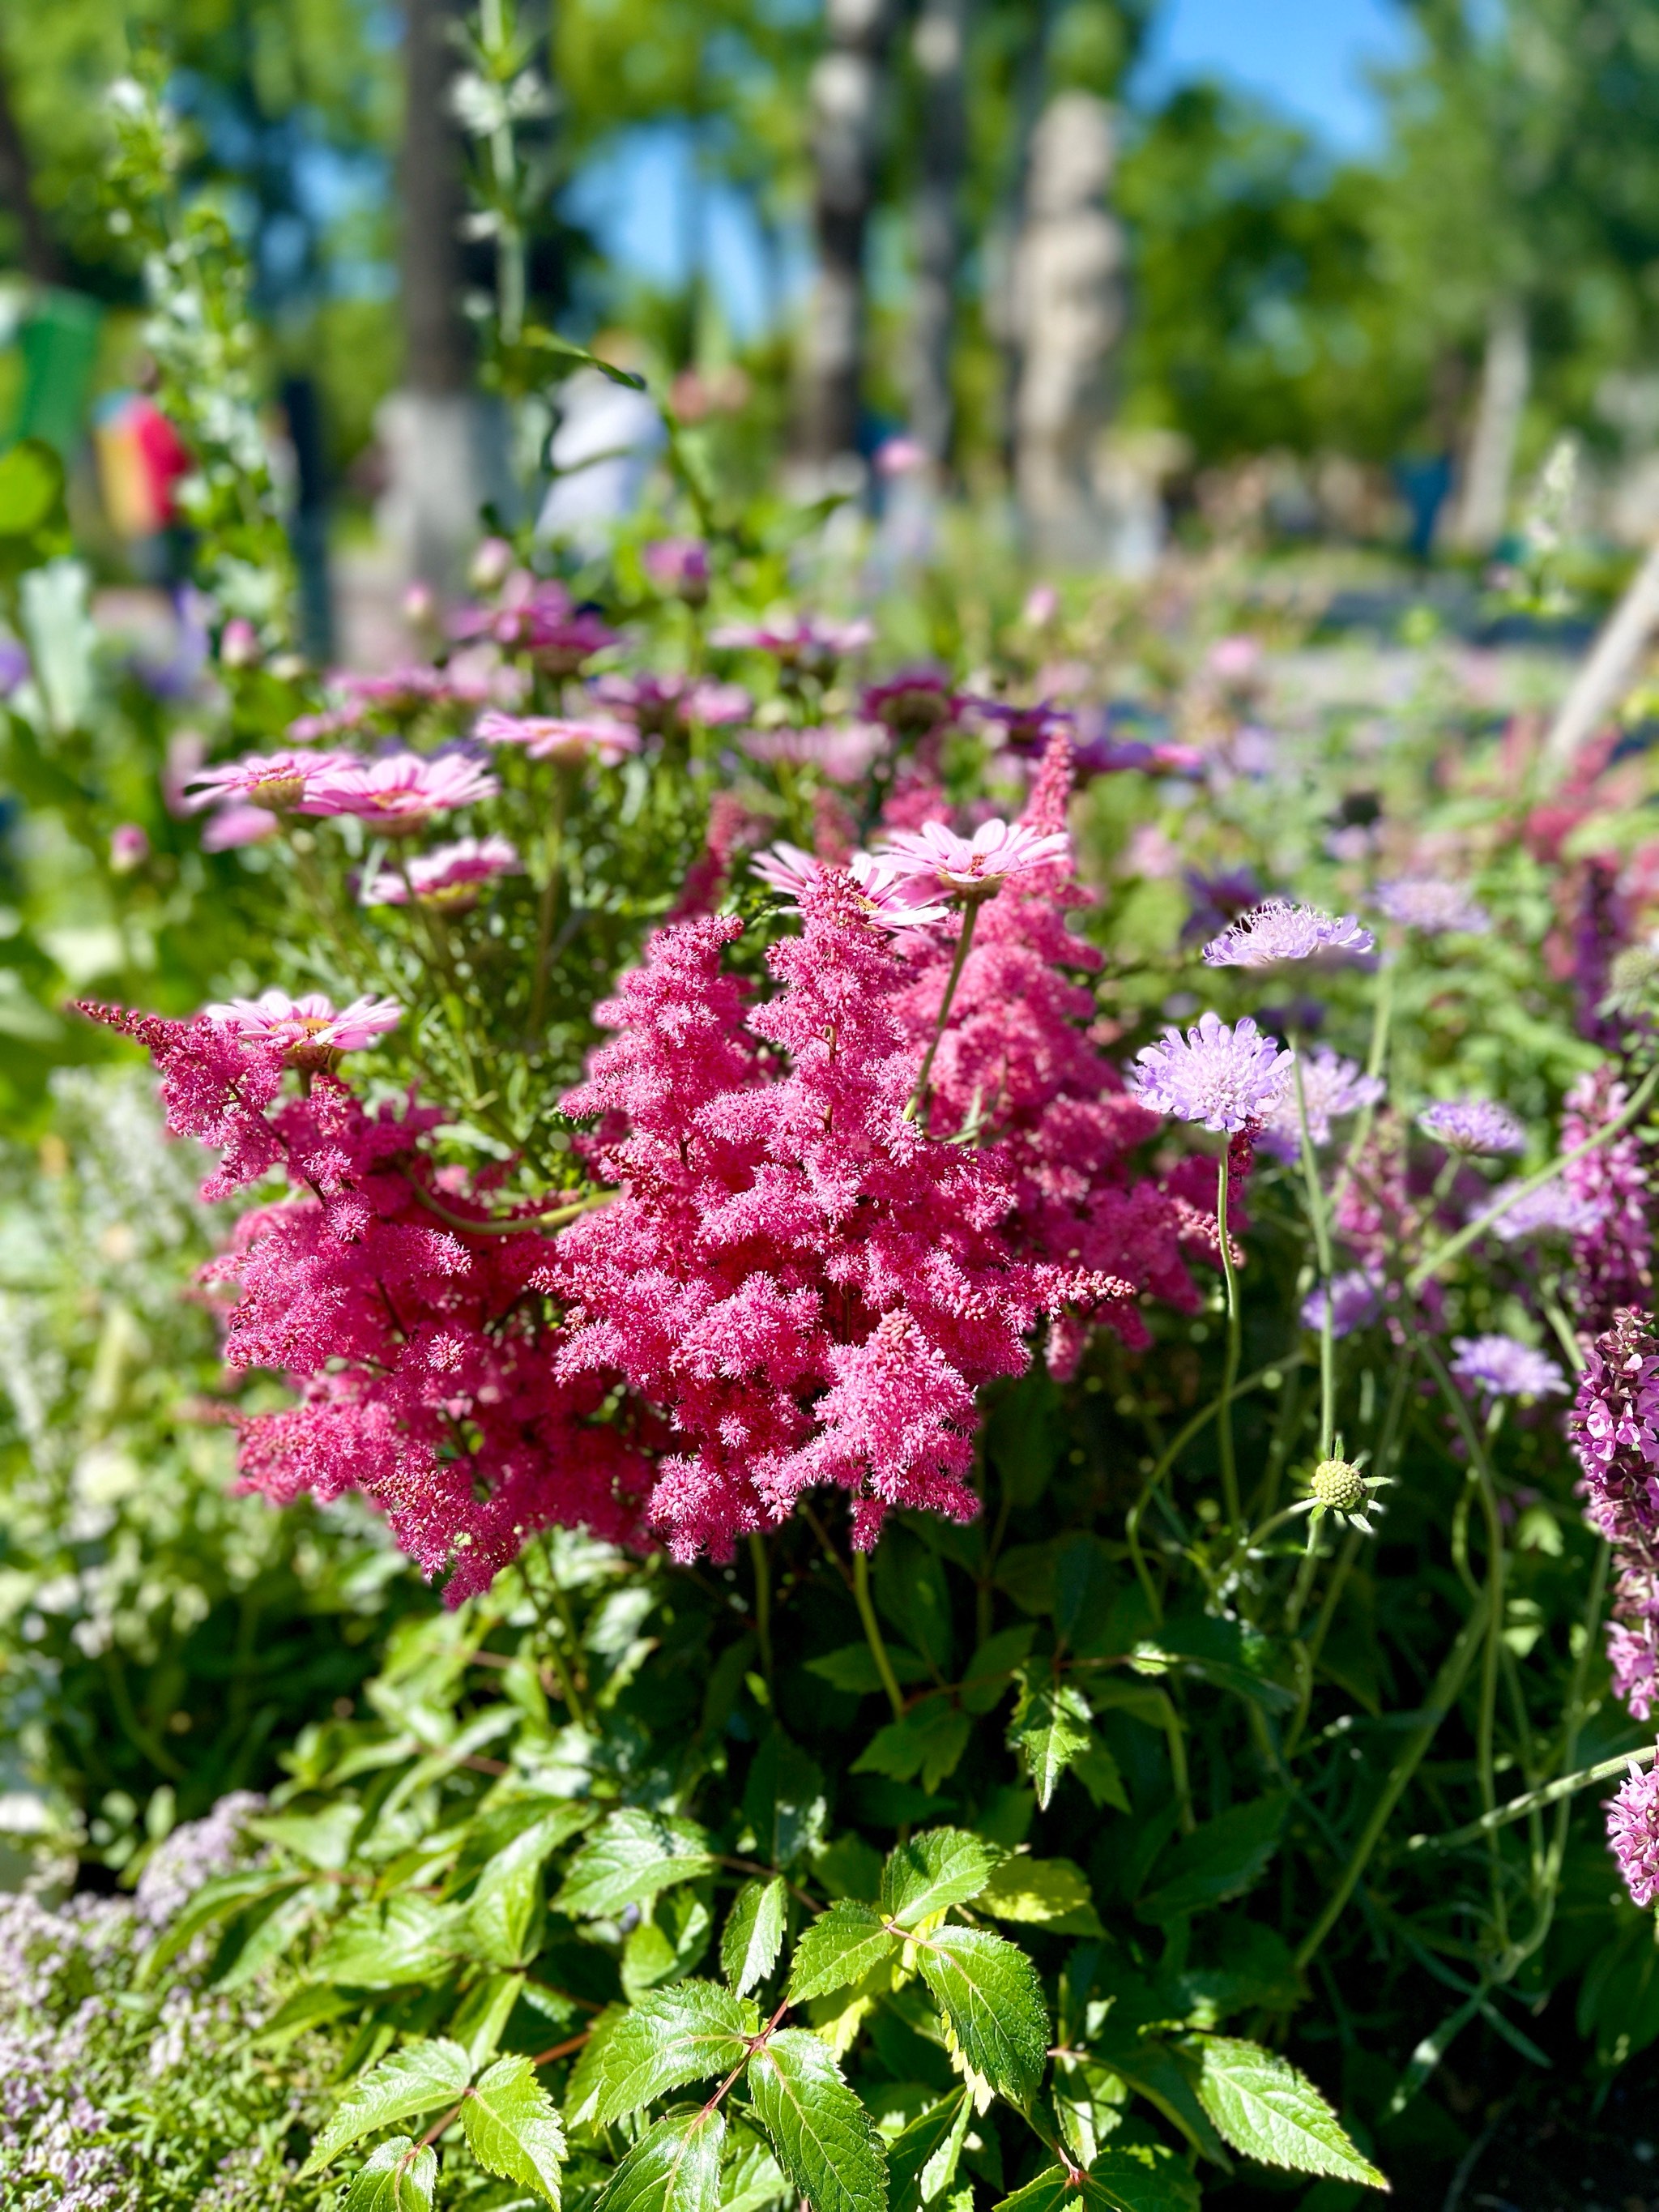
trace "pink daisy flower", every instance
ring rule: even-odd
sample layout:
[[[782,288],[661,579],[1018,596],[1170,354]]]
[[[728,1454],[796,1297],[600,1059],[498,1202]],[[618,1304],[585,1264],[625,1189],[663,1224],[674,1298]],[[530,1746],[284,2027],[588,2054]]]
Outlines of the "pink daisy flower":
[[[759,759],[816,768],[833,781],[849,784],[860,782],[887,747],[887,732],[879,723],[865,723],[806,728],[783,727],[744,732],[740,741],[747,752]]]
[[[944,920],[951,909],[941,901],[928,901],[912,878],[901,874],[889,860],[860,851],[848,863],[848,871],[861,894],[869,918],[892,929],[922,926]],[[788,911],[798,910],[800,898],[828,873],[824,863],[793,844],[781,842],[754,857],[752,872],[770,888],[792,900]]]
[[[531,757],[552,761],[560,766],[576,767],[595,756],[605,765],[613,765],[624,757],[641,750],[641,734],[632,725],[605,717],[514,716],[493,709],[480,716],[472,735],[483,743],[521,744]]]
[[[435,815],[496,796],[500,787],[497,781],[475,761],[455,752],[428,757],[405,751],[375,759],[343,761],[307,791],[304,811],[329,815],[355,814],[389,835],[416,831]]]
[[[296,1000],[274,988],[255,1000],[238,999],[204,1006],[204,1018],[240,1036],[282,1043],[292,1065],[316,1066],[324,1064],[332,1054],[370,1047],[398,1022],[402,1009],[396,1000],[363,996],[337,1012],[325,994],[313,992]]]
[[[459,912],[475,904],[480,886],[503,874],[521,872],[522,863],[516,848],[503,836],[494,835],[480,839],[467,837],[410,859],[406,873],[385,870],[369,878],[361,889],[361,902],[366,905],[405,905],[412,893],[415,899]]]
[[[329,778],[355,765],[354,757],[341,753],[313,753],[288,750],[246,756],[239,760],[198,770],[184,778],[184,805],[191,812],[234,801],[272,813],[319,811],[308,804],[315,793]]]
[[[901,873],[916,878],[930,878],[957,891],[983,896],[998,888],[1002,882],[1061,862],[1070,864],[1070,838],[1064,831],[1042,833],[1028,825],[994,817],[981,825],[969,840],[941,823],[929,821],[919,830],[894,832],[877,856],[891,861]]]
[[[709,642],[717,647],[762,651],[771,654],[787,665],[801,665],[817,671],[871,644],[874,635],[873,624],[863,618],[841,623],[811,616],[786,615],[757,624],[737,623],[725,625],[710,633]]]

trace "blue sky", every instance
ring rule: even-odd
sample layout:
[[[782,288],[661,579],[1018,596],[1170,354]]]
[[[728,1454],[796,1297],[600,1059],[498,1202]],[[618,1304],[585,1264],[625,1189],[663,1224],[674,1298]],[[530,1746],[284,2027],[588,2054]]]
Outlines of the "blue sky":
[[[1341,154],[1364,154],[1380,140],[1381,118],[1363,73],[1367,61],[1397,59],[1407,47],[1401,0],[1164,0],[1152,43],[1129,89],[1137,104],[1161,100],[1183,81],[1219,75],[1271,102]],[[608,258],[622,270],[665,288],[684,282],[686,229],[683,212],[690,170],[684,137],[670,128],[631,131],[579,179],[572,196],[572,210],[592,227]],[[738,196],[715,190],[707,203],[708,262],[721,304],[736,332],[747,337],[765,324],[778,304],[768,297],[762,253],[748,210]],[[801,240],[787,256],[786,289],[793,289],[805,272]]]
[[[1166,0],[1148,58],[1138,72],[1133,89],[1139,98],[1159,97],[1183,80],[1208,73],[1224,76],[1273,101],[1344,152],[1363,152],[1375,146],[1380,131],[1377,108],[1365,85],[1362,67],[1366,60],[1397,58],[1405,50],[1406,34],[1398,0]]]

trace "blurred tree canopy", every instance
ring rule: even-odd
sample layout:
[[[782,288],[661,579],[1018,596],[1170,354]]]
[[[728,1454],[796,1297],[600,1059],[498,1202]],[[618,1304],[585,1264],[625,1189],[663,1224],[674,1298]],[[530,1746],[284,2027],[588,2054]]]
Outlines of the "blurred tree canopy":
[[[1116,203],[1130,236],[1133,327],[1118,382],[1125,422],[1177,430],[1200,462],[1273,447],[1383,458],[1450,438],[1459,407],[1468,415],[1493,313],[1515,302],[1532,346],[1534,440],[1564,422],[1603,437],[1607,378],[1644,368],[1659,341],[1659,9],[1651,0],[1399,0],[1412,30],[1412,56],[1380,80],[1387,137],[1375,159],[1344,162],[1255,99],[1212,83],[1182,88],[1154,110],[1127,102]],[[198,178],[223,192],[255,246],[260,300],[280,348],[301,351],[327,388],[340,458],[367,436],[374,398],[398,374],[393,163],[402,114],[398,14],[378,0],[56,0],[0,15],[0,260],[117,304],[135,298],[135,270],[97,211],[101,89],[128,66],[132,40],[164,41],[179,103],[200,133]],[[601,268],[562,208],[573,178],[638,132],[676,132],[696,178],[737,192],[752,213],[774,301],[788,320],[812,187],[806,113],[823,11],[810,0],[562,0],[525,21],[544,50],[557,104],[544,132],[548,228],[531,274],[544,299],[589,330],[623,310],[643,316],[638,282]],[[1157,0],[965,0],[959,268],[951,369],[961,462],[993,467],[1005,446],[1010,364],[999,308],[1022,203],[1026,144],[1044,100],[1070,85],[1122,102],[1156,20]],[[918,0],[903,0],[884,50],[878,204],[872,220],[870,401],[890,422],[903,419],[918,186],[926,166],[925,88],[914,44]],[[695,357],[711,330],[705,193],[675,212],[687,282],[645,319],[672,368]],[[778,331],[750,347],[761,374],[787,383],[788,353]]]

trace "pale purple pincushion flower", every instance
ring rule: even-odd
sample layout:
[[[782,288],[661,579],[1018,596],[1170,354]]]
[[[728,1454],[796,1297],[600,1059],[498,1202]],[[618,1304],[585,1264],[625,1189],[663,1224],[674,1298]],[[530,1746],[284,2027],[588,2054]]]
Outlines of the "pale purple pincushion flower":
[[[1491,1233],[1507,1244],[1520,1244],[1552,1232],[1578,1237],[1592,1231],[1601,1219],[1601,1208],[1595,1200],[1574,1194],[1559,1178],[1544,1184],[1518,1200],[1492,1224]],[[1518,1186],[1512,1183],[1499,1186],[1475,1211],[1481,1214]]]
[[[1426,878],[1401,878],[1378,884],[1376,894],[1377,906],[1390,920],[1427,934],[1450,933],[1484,934],[1491,929],[1491,917],[1462,884]]]
[[[1204,948],[1205,963],[1214,967],[1259,968],[1321,956],[1367,954],[1374,949],[1374,935],[1352,916],[1334,916],[1320,908],[1273,898],[1242,915]]]
[[[1492,1397],[1538,1396],[1564,1394],[1568,1385],[1559,1364],[1516,1338],[1494,1332],[1474,1337],[1453,1339],[1452,1373],[1477,1390]]]
[[[1206,1011],[1196,1025],[1183,1033],[1172,1026],[1163,1039],[1142,1048],[1130,1073],[1131,1085],[1149,1109],[1219,1131],[1235,1132],[1262,1121],[1277,1096],[1294,1057],[1247,1016],[1230,1029],[1213,1011]]]
[[[1310,1139],[1316,1145],[1329,1141],[1334,1120],[1381,1102],[1387,1088],[1381,1079],[1366,1075],[1355,1062],[1345,1058],[1326,1045],[1302,1057],[1303,1091]],[[1300,1155],[1301,1121],[1294,1067],[1287,1071],[1280,1095],[1266,1117],[1261,1138],[1262,1147],[1283,1161],[1293,1161]]]
[[[1329,1285],[1333,1335],[1339,1340],[1368,1325],[1377,1317],[1382,1304],[1382,1287],[1366,1270],[1356,1269],[1334,1275]],[[1305,1298],[1300,1310],[1304,1327],[1318,1332],[1323,1325],[1326,1304],[1326,1288],[1321,1284]]]
[[[1644,1771],[1633,1770],[1615,1796],[1605,1804],[1609,1843],[1633,1903],[1644,1909],[1659,1897],[1659,1772],[1650,1766]]]
[[[1517,1154],[1526,1150],[1526,1134],[1523,1126],[1510,1110],[1495,1102],[1477,1098],[1438,1101],[1425,1109],[1418,1117],[1419,1128],[1452,1152],[1471,1154]]]

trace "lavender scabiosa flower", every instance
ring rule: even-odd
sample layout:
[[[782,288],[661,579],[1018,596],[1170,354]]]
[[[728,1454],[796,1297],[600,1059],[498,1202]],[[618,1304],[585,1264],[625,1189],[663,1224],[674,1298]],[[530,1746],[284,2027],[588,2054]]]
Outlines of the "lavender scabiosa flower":
[[[1659,1898],[1659,1771],[1651,1766],[1644,1771],[1632,1765],[1631,1773],[1614,1797],[1606,1802],[1607,1837],[1630,1896],[1637,1906],[1645,1908]]]
[[[1301,1058],[1303,1099],[1305,1103],[1310,1138],[1316,1145],[1329,1141],[1333,1120],[1380,1103],[1386,1091],[1382,1079],[1364,1074],[1356,1062],[1344,1058],[1327,1045]],[[1279,1097],[1265,1120],[1261,1139],[1263,1148],[1285,1162],[1299,1156],[1301,1139],[1301,1111],[1293,1068],[1288,1072]]]
[[[1424,1109],[1418,1118],[1419,1128],[1452,1152],[1473,1155],[1516,1154],[1525,1151],[1526,1130],[1511,1111],[1495,1102],[1474,1097],[1436,1102]]]
[[[1247,1016],[1231,1028],[1212,1010],[1183,1034],[1172,1025],[1162,1040],[1141,1048],[1130,1075],[1131,1085],[1150,1110],[1232,1133],[1262,1121],[1277,1096],[1294,1056]]]
[[[1355,1269],[1335,1274],[1329,1285],[1332,1335],[1341,1339],[1368,1325],[1376,1318],[1382,1305],[1382,1286],[1367,1270]],[[1320,1285],[1304,1299],[1299,1313],[1304,1327],[1317,1332],[1323,1328],[1327,1302],[1327,1286]]]
[[[1375,947],[1375,936],[1352,916],[1334,916],[1319,908],[1277,898],[1266,901],[1241,915],[1204,948],[1203,958],[1212,967],[1260,968],[1322,956],[1369,954]]]
[[[1378,884],[1376,894],[1376,904],[1389,919],[1427,935],[1447,933],[1484,934],[1491,929],[1491,915],[1471,896],[1466,886],[1434,878],[1403,877]]]
[[[1540,1396],[1564,1394],[1568,1385],[1559,1364],[1518,1340],[1503,1334],[1494,1333],[1453,1340],[1452,1374],[1489,1397]]]
[[[1501,1242],[1511,1245],[1528,1243],[1540,1237],[1553,1234],[1580,1237],[1594,1230],[1600,1219],[1601,1207],[1596,1201],[1574,1194],[1559,1177],[1538,1187],[1517,1200],[1492,1224],[1491,1233]],[[1512,1182],[1498,1187],[1477,1210],[1482,1214],[1521,1186]]]
[[[1596,1218],[1588,1229],[1574,1234],[1570,1294],[1573,1313],[1583,1328],[1595,1333],[1607,1329],[1620,1308],[1648,1304],[1651,1294],[1653,1235],[1650,1211],[1650,1170],[1643,1139],[1633,1127],[1564,1167],[1563,1180],[1571,1195],[1596,1207]],[[1579,1078],[1565,1101],[1561,1137],[1562,1147],[1571,1153],[1617,1118],[1629,1103],[1629,1091],[1609,1066]]]

